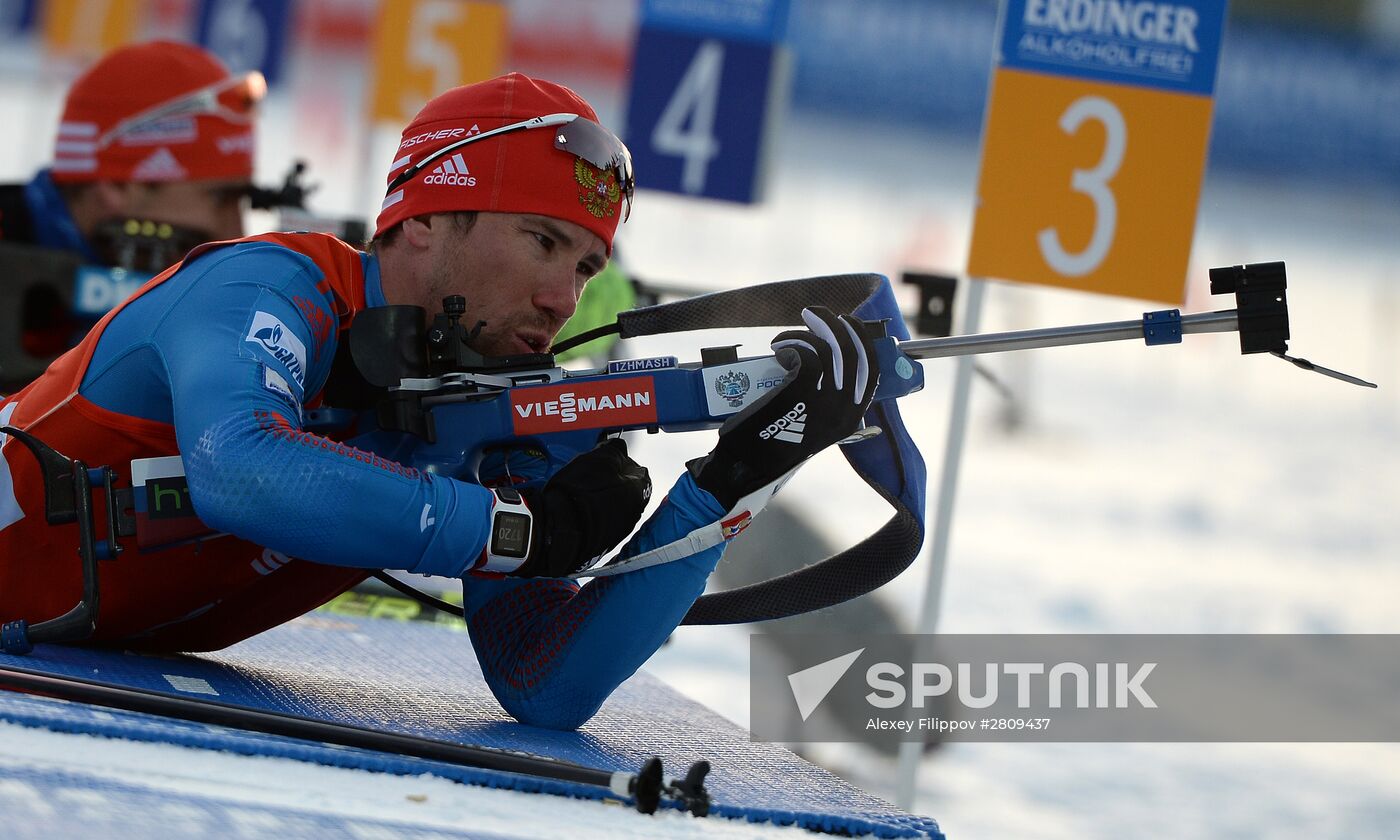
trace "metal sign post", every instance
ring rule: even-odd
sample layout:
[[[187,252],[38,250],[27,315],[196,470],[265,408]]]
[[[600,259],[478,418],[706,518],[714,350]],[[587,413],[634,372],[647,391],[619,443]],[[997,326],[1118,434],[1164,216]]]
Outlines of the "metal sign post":
[[[915,632],[924,635],[932,634],[937,626],[941,603],[942,587],[952,526],[953,509],[965,437],[975,359],[971,353],[958,360],[954,378],[952,404],[945,444],[942,475],[937,497],[937,505],[932,526],[928,575],[918,623]],[[923,742],[902,742],[899,748],[895,804],[910,811],[914,804],[918,765],[923,755]],[[963,320],[963,331],[970,334],[975,333],[979,328],[986,283],[973,278],[969,283]]]

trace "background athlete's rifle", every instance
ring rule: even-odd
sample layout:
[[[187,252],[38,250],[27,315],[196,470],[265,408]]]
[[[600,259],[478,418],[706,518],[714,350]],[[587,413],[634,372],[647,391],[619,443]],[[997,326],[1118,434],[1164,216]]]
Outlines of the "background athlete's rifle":
[[[306,161],[298,159],[291,164],[280,185],[276,187],[251,186],[246,190],[252,209],[277,212],[276,230],[293,231],[313,231],[329,233],[358,248],[368,241],[372,230],[364,220],[350,217],[326,217],[311,213],[306,206],[307,199],[320,185],[305,183],[308,167]]]

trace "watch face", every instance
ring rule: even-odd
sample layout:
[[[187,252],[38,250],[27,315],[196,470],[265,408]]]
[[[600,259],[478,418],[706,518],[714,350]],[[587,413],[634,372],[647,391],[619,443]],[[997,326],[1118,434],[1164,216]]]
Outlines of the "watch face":
[[[528,515],[506,511],[500,511],[494,516],[491,541],[491,553],[496,555],[517,558],[525,558],[529,539],[530,519]]]

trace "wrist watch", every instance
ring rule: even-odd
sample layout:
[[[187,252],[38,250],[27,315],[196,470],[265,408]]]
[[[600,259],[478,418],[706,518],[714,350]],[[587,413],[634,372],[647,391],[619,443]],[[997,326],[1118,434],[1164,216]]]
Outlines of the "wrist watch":
[[[490,490],[494,497],[489,538],[482,559],[473,570],[500,573],[509,573],[519,568],[528,558],[532,541],[533,516],[519,493],[510,488],[494,488]]]

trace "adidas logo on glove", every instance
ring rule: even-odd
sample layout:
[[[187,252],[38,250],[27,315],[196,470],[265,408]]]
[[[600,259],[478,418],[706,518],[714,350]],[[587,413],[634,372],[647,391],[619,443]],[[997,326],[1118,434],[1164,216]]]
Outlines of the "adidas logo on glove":
[[[423,179],[423,183],[474,187],[477,183],[477,178],[469,173],[467,166],[460,153],[453,155],[435,168]]]
[[[802,443],[807,417],[807,408],[805,402],[798,402],[786,413],[760,431],[760,437],[766,440],[772,438],[790,443]]]

